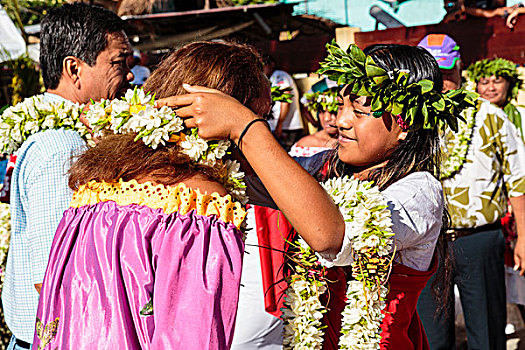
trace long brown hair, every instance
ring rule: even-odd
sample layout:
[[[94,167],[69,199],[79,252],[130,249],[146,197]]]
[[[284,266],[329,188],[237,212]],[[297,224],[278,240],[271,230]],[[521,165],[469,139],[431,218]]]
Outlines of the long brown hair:
[[[169,55],[150,76],[144,85],[144,90],[154,92],[158,98],[184,94],[183,83],[198,85],[216,89],[235,98],[248,107],[262,94],[262,89],[266,87],[262,70],[262,61],[260,56],[251,46],[229,42],[196,42],[187,45]],[[89,149],[79,156],[69,171],[69,186],[74,190],[92,180],[100,182],[115,182],[121,179],[125,181],[147,179],[166,185],[174,185],[189,177],[199,173],[211,180],[218,180],[219,175],[215,169],[191,162],[189,158],[181,152],[179,146],[173,143],[169,143],[154,150],[140,141],[134,142],[135,134],[117,134],[102,138],[95,147]]]

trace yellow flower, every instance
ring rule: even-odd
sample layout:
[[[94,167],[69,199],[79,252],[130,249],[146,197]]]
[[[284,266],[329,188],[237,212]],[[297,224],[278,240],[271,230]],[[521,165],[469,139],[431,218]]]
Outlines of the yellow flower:
[[[130,112],[130,114],[136,114],[146,109],[146,106],[142,105],[132,105],[129,110]]]

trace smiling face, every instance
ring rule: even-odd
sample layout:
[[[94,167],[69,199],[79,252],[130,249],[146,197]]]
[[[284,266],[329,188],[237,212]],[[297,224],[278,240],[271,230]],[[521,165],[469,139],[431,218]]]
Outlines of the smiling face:
[[[84,62],[82,64],[82,81],[81,92],[85,101],[93,100],[98,101],[102,99],[112,99],[122,96],[130,86],[130,81],[133,81],[133,76],[127,64],[128,57],[132,55],[132,48],[124,32],[107,33],[107,46],[97,57],[95,65],[91,66]]]
[[[480,95],[480,96],[501,107],[505,104],[509,87],[509,82],[505,78],[497,76],[481,78],[477,84],[477,91]]]
[[[402,130],[389,113],[383,113],[382,117],[377,118],[371,115],[370,100],[365,97],[359,97],[350,94],[350,89],[345,87],[338,98],[340,105],[336,123],[339,131],[339,136],[338,140],[339,146],[338,154],[341,161],[358,169],[365,170],[383,164],[388,158],[393,150],[406,135],[406,131]]]

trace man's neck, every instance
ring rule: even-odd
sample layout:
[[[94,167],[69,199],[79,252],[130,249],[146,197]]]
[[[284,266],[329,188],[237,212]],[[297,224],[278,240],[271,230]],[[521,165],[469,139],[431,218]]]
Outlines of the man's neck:
[[[78,103],[81,104],[89,102],[90,101],[81,101],[81,100],[78,96],[75,91],[73,91],[70,89],[62,87],[60,85],[55,89],[48,89],[47,91],[48,93],[57,95],[61,97],[74,103]]]

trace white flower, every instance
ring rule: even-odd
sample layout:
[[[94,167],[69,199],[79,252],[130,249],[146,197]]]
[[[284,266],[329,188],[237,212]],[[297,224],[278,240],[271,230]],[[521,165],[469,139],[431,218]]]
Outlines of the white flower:
[[[110,104],[111,106],[111,116],[113,117],[129,111],[130,107],[130,106],[126,101],[118,100],[112,100]],[[101,115],[102,118],[105,115]]]
[[[207,150],[208,146],[207,142],[198,136],[196,135],[187,135],[185,140],[179,145],[183,149],[182,152],[187,155],[193,160],[195,161],[199,160],[205,151]]]
[[[143,142],[147,145],[151,146],[154,150],[155,149],[157,148],[159,144],[164,144],[164,140],[165,142],[169,137],[169,136],[165,129],[159,128],[154,130],[153,131],[153,132],[143,138]]]
[[[160,127],[162,120],[158,115],[156,109],[150,105],[146,105],[144,110],[142,110],[135,114],[132,114],[132,117],[140,118],[140,126],[145,128],[146,130],[150,130],[155,129]]]
[[[152,97],[151,93],[147,95],[146,94],[143,89],[137,89],[133,90],[129,88],[125,94],[124,98],[128,103],[136,105],[144,105],[150,102]]]

